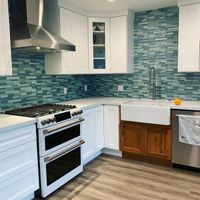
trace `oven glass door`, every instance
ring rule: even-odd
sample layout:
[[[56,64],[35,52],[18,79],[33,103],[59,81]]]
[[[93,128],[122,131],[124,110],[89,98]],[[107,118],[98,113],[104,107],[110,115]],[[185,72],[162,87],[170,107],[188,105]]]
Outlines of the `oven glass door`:
[[[46,170],[47,182],[47,186],[48,186],[56,181],[70,172],[74,169],[81,165],[81,147],[79,147],[75,149],[55,159],[54,159],[48,163],[46,163]]]
[[[75,125],[71,127],[67,127],[67,128],[63,130],[63,129],[52,134],[46,136],[45,139],[45,149],[46,151],[53,148],[58,146],[71,140],[80,136],[80,124],[76,124],[78,125]]]

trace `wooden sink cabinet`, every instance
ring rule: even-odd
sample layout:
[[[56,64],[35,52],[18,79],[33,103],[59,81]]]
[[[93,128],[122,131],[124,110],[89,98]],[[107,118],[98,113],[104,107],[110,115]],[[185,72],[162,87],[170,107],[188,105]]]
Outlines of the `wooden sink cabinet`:
[[[171,165],[172,149],[172,130],[171,126],[151,124],[140,123],[134,122],[121,121],[120,126],[120,149],[122,152],[123,157],[130,158],[163,165]]]

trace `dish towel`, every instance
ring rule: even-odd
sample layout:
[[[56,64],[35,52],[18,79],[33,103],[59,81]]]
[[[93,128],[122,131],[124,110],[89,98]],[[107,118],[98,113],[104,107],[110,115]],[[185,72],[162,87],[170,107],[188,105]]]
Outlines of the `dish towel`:
[[[200,116],[188,115],[178,115],[179,125],[179,142],[188,144],[200,146]]]

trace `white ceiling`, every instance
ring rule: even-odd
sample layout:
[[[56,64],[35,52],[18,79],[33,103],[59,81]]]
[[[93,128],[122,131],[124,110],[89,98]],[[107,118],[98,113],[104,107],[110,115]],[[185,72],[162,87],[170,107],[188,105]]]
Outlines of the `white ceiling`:
[[[88,11],[106,11],[104,12],[119,11],[125,10],[128,8],[132,9],[135,11],[140,11],[156,9],[166,7],[177,5],[177,0],[115,0],[115,2],[110,2],[107,0],[64,0],[65,2],[70,4],[73,6],[75,6]]]

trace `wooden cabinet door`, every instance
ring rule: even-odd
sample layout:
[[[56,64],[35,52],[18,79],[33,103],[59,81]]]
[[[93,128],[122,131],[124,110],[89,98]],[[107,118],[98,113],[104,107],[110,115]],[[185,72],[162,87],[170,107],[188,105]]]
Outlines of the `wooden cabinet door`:
[[[123,151],[131,153],[142,154],[144,153],[145,141],[145,128],[139,125],[135,124],[123,124],[122,126],[120,138],[120,144],[121,151]]]
[[[148,156],[160,158],[171,160],[171,138],[170,129],[159,127],[152,126],[146,128],[146,145],[145,152]]]

